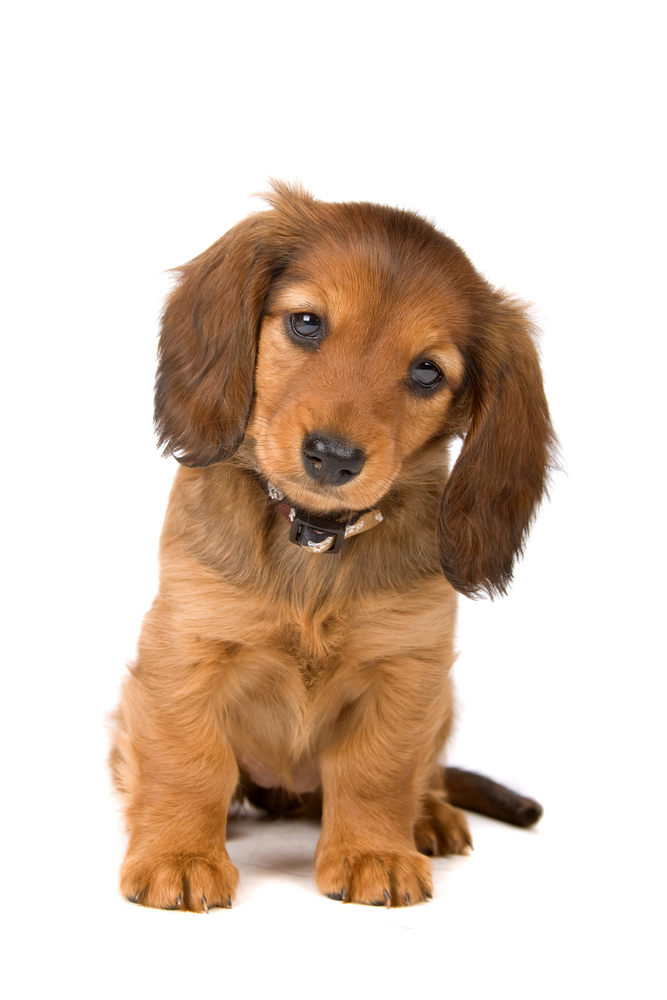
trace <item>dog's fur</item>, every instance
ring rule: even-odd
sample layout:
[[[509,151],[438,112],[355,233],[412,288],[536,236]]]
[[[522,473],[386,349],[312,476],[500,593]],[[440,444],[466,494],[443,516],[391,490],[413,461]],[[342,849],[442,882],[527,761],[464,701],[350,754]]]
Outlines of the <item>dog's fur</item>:
[[[545,487],[553,439],[530,322],[522,305],[489,286],[457,245],[415,214],[371,204],[320,203],[298,188],[277,184],[267,198],[273,208],[247,218],[184,268],[163,312],[155,416],[162,444],[184,464],[176,476],[161,540],[161,580],[118,711],[112,769],[123,798],[130,841],[120,878],[123,895],[147,906],[195,910],[231,905],[239,876],[224,847],[227,812],[235,795],[289,810],[297,801],[321,803],[323,826],[316,857],[316,881],[323,894],[349,901],[403,905],[426,899],[432,892],[429,853],[462,853],[471,842],[464,815],[448,798],[439,761],[451,728],[456,594],[504,593]],[[341,520],[375,507],[385,520],[371,531],[346,541],[342,553],[317,554],[289,542],[289,525],[266,491],[269,482],[300,509]],[[364,469],[344,485],[324,486],[305,472],[301,443],[316,430],[350,442],[366,454]],[[327,323],[323,341],[301,344],[288,334],[289,315],[313,311]],[[409,372],[422,358],[435,362],[446,376],[435,392],[416,393]],[[448,442],[459,435],[465,443],[449,475]]]

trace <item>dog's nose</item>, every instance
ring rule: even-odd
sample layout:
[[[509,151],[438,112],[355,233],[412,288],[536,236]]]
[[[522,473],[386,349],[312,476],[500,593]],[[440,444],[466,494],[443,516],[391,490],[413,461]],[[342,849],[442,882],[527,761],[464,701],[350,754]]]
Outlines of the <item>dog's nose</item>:
[[[344,440],[333,438],[319,432],[315,432],[305,438],[302,447],[303,466],[310,477],[323,484],[337,486],[343,485],[360,473],[365,461],[365,453]]]

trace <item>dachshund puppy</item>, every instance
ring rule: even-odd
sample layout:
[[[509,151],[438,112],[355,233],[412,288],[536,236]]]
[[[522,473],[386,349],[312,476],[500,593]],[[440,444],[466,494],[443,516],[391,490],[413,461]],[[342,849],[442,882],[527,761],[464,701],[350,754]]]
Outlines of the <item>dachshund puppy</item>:
[[[125,684],[117,719],[111,769],[123,798],[130,843],[120,877],[124,896],[146,906],[197,911],[231,906],[239,876],[224,847],[229,804],[240,797],[286,813],[320,809],[323,825],[315,863],[317,886],[332,899],[400,907],[432,896],[430,854],[463,853],[471,842],[461,804],[526,825],[539,816],[539,806],[464,772],[446,772],[439,762],[452,726],[452,663],[457,591],[469,596],[504,594],[545,486],[554,441],[530,324],[522,305],[489,286],[457,245],[415,214],[367,203],[323,204],[293,185],[276,184],[267,199],[272,209],[251,216],[179,271],[180,281],[168,298],[162,319],[155,413],[161,444],[182,463],[174,483],[161,540],[160,591],[143,624],[137,659]],[[450,474],[447,444],[458,435],[465,442]]]

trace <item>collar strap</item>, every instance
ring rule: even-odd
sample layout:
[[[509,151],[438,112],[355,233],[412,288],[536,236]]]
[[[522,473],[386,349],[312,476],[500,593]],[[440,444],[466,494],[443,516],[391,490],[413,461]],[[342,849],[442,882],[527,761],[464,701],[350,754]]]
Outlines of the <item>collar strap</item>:
[[[269,495],[278,502],[277,507],[281,514],[291,522],[290,541],[298,545],[309,548],[312,552],[319,553],[329,552],[333,554],[340,551],[346,539],[369,530],[381,522],[384,516],[376,509],[362,512],[347,522],[343,522],[317,516],[290,506],[276,488],[269,484]]]

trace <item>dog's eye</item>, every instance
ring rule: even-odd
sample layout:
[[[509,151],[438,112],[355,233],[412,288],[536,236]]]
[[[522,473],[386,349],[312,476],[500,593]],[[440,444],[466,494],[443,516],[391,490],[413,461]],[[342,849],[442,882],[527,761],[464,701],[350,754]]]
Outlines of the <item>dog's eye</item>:
[[[292,330],[298,337],[310,339],[320,338],[322,331],[322,322],[319,316],[313,313],[304,312],[300,313],[293,313],[290,317],[290,322]]]
[[[428,389],[432,388],[442,381],[444,375],[437,365],[433,362],[426,360],[418,363],[411,371],[411,377],[418,386]]]

